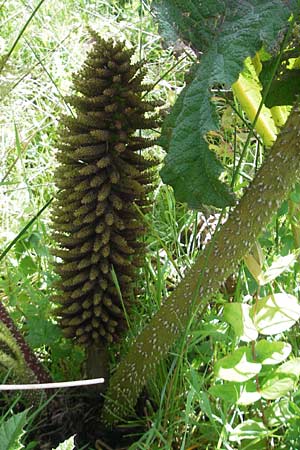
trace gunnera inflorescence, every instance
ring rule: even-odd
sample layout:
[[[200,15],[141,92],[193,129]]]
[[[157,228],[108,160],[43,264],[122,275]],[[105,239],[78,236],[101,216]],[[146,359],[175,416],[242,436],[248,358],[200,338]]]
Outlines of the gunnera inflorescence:
[[[145,230],[141,214],[149,208],[149,192],[153,189],[154,167],[158,161],[143,156],[143,150],[153,145],[154,141],[149,138],[142,137],[138,130],[157,128],[157,116],[153,113],[156,104],[142,100],[143,93],[148,87],[142,83],[145,73],[142,68],[143,62],[129,63],[134,51],[126,49],[124,43],[116,43],[112,40],[104,40],[98,34],[91,32],[95,43],[79,73],[73,77],[75,94],[67,99],[75,114],[63,117],[58,148],[58,160],[60,164],[56,172],[56,184],[59,190],[52,212],[54,235],[58,247],[53,254],[60,258],[56,265],[56,271],[60,277],[56,299],[60,305],[59,312],[64,335],[86,346],[110,343],[116,340],[126,324],[126,311],[132,298],[137,272],[143,260],[144,243],[140,240]]]

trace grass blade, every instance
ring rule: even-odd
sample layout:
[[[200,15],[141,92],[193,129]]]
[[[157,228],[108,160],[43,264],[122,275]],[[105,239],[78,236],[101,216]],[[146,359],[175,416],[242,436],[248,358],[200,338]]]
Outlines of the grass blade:
[[[0,256],[0,263],[2,260],[7,254],[10,250],[18,241],[24,234],[33,224],[37,219],[52,202],[53,200],[53,196],[38,212],[25,226],[18,234],[8,245],[3,251]]]
[[[39,8],[41,7],[45,0],[40,0],[40,1],[35,8],[22,28],[16,39],[13,44],[8,53],[5,55],[0,63],[0,73],[3,71],[4,67],[8,60],[10,58],[18,43],[31,21],[34,17]]]

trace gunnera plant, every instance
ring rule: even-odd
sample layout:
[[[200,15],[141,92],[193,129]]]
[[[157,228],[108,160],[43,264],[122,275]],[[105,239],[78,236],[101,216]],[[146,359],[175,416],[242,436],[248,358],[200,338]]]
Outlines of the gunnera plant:
[[[142,83],[145,75],[142,62],[130,64],[134,50],[125,48],[124,43],[102,39],[96,32],[91,32],[95,43],[79,73],[73,76],[74,94],[67,99],[73,111],[72,115],[62,117],[59,135],[58,156],[59,166],[56,171],[55,180],[58,191],[52,211],[54,238],[58,245],[53,253],[59,258],[56,264],[56,271],[59,275],[58,290],[55,300],[61,305],[59,309],[60,322],[65,336],[89,348],[88,359],[93,361],[100,349],[117,340],[126,326],[126,319],[134,294],[138,270],[143,262],[145,246],[142,238],[146,230],[141,216],[150,206],[149,193],[153,188],[157,159],[145,157],[143,150],[153,145],[154,141],[148,137],[143,137],[140,130],[149,130],[157,127],[157,115],[154,111],[156,106],[154,102],[143,101],[143,93],[150,87]]]

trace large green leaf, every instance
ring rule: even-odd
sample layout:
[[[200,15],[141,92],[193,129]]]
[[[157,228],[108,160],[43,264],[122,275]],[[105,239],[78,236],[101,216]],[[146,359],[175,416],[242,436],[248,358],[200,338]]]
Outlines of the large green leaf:
[[[296,297],[286,293],[276,293],[258,300],[257,304],[252,307],[252,311],[251,313],[255,327],[261,334],[268,335],[272,335],[280,333],[287,330],[293,326],[300,316],[300,306]]]
[[[248,439],[252,440],[260,438],[261,439],[268,435],[268,430],[261,420],[256,420],[248,419],[234,428],[230,433],[229,440],[238,442],[244,439]]]
[[[253,404],[261,398],[261,394],[257,390],[256,381],[250,380],[244,383],[230,382],[226,382],[223,384],[214,385],[209,389],[209,393],[215,397],[223,400],[231,404],[235,404],[244,405]]]
[[[237,336],[242,340],[248,342],[255,340],[258,336],[258,332],[255,327],[249,313],[251,308],[249,305],[233,302],[235,303],[228,303],[224,306],[223,319],[229,323],[233,328]]]
[[[287,255],[278,257],[274,260],[269,268],[263,273],[264,283],[260,284],[265,284],[269,283],[275,279],[279,276],[285,271],[289,269],[296,261],[297,260],[297,256],[295,254],[291,253]]]
[[[288,398],[284,397],[277,402],[272,402],[264,411],[264,415],[267,420],[268,426],[272,427],[284,425],[289,421],[296,417],[291,405],[292,401]]]
[[[295,377],[291,375],[287,375],[280,373],[276,372],[270,376],[262,386],[260,392],[262,397],[268,400],[273,400],[281,397],[285,395],[294,389],[296,385],[296,381]]]
[[[252,379],[244,383],[241,384],[241,388],[240,395],[238,399],[237,404],[242,405],[247,405],[252,404],[259,400],[261,397],[261,395],[259,391],[258,393],[256,380]]]
[[[250,349],[246,347],[241,347],[230,355],[225,357],[218,361],[215,365],[215,372],[216,376],[224,380],[231,381],[240,382],[244,382],[252,378],[260,372],[262,365],[254,360],[251,353]]]
[[[174,44],[177,39],[183,39],[194,48],[204,51],[210,47],[212,35],[217,35],[226,13],[226,2],[221,0],[202,2],[196,0],[187,2],[184,0],[155,0],[152,5],[159,23],[159,30],[167,44]]]
[[[273,46],[277,48],[292,10],[296,6],[296,2],[286,2],[282,0],[262,1],[256,0],[237,2],[233,0],[215,1],[156,0],[153,5],[161,24],[169,30],[168,37],[177,35],[191,44],[193,48],[204,52],[192,81],[178,98],[179,105],[168,129],[167,135],[163,133],[164,148],[168,152],[161,175],[164,182],[173,186],[177,200],[185,202],[192,208],[198,208],[205,204],[221,207],[234,204],[234,197],[228,186],[219,179],[224,168],[209,149],[204,135],[209,131],[218,129],[219,123],[215,108],[211,101],[211,87],[223,85],[231,86],[237,79],[243,68],[243,62],[248,56],[252,56],[264,45],[271,51]]]
[[[270,342],[266,340],[262,339],[256,344],[255,349],[256,358],[257,362],[259,362],[264,365],[269,365],[278,364],[285,360],[289,355],[291,351],[291,344],[284,342]]]
[[[210,387],[208,392],[216,398],[221,399],[231,404],[232,404],[236,403],[240,395],[240,392],[242,384],[241,383],[227,382],[227,383],[215,385]]]
[[[271,80],[272,82],[265,101],[266,106],[270,108],[275,106],[288,105],[292,105],[300,93],[300,84],[299,79],[300,75],[299,64],[300,59],[299,54],[299,50],[294,43],[295,48],[291,51],[289,51],[285,54],[285,58],[280,68],[277,72],[276,78],[272,80],[272,75],[276,62],[276,58],[274,57],[263,62],[262,69],[259,75],[260,80],[264,90]],[[286,59],[289,59],[288,64]]]
[[[291,359],[277,368],[276,373],[289,374],[290,374],[293,376],[298,378],[300,375],[300,357]]]
[[[21,438],[24,433],[24,427],[27,421],[27,410],[22,412],[14,415],[0,424],[0,450],[19,450],[25,448],[20,441]]]
[[[260,392],[263,398],[268,399],[276,399],[286,395],[287,393],[291,391],[296,387],[298,379],[300,375],[300,358],[294,358],[284,363],[275,370],[272,375],[267,377],[266,381],[262,383]]]

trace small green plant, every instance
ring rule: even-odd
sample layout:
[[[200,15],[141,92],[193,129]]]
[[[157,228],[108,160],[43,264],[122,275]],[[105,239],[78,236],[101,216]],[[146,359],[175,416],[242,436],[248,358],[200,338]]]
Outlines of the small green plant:
[[[209,392],[215,397],[224,401],[227,406],[234,405],[253,405],[252,417],[244,420],[236,426],[227,429],[229,441],[238,442],[251,439],[257,441],[271,435],[274,425],[278,431],[278,423],[274,424],[272,411],[278,407],[278,400],[283,398],[287,399],[289,394],[296,388],[300,374],[300,358],[291,358],[286,361],[292,350],[291,345],[283,339],[282,333],[290,329],[300,318],[300,306],[296,297],[281,291],[276,293],[275,280],[297,260],[293,254],[278,258],[264,271],[261,247],[257,246],[256,257],[248,254],[245,258],[246,264],[258,283],[257,293],[254,298],[247,299],[247,302],[232,302],[224,305],[223,320],[230,324],[234,332],[237,344],[233,347],[233,351],[216,362],[214,371],[216,379],[221,380],[210,388]],[[271,292],[265,296],[259,294],[263,286]],[[238,346],[240,341],[248,343],[248,345]],[[251,429],[252,435],[248,436]]]
[[[25,447],[22,442],[22,438],[26,432],[24,428],[28,423],[28,410],[12,415],[8,418],[2,418],[0,422],[0,450],[20,450]]]

